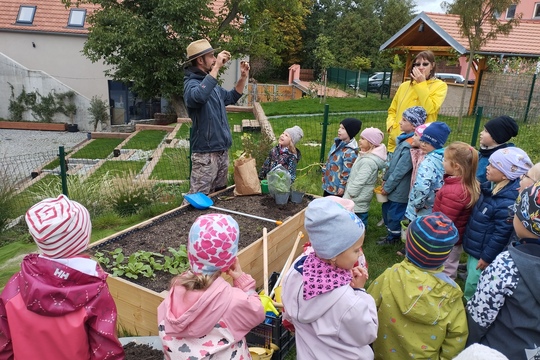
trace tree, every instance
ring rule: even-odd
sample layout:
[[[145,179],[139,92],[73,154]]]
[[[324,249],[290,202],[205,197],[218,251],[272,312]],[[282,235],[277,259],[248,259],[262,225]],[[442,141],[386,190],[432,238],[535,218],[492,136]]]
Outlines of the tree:
[[[315,58],[319,66],[322,70],[322,74],[324,79],[324,95],[322,101],[324,103],[326,102],[327,88],[327,68],[332,66],[335,62],[335,57],[329,49],[330,38],[326,36],[321,34],[317,39],[317,47],[314,52]]]
[[[355,94],[358,94],[359,87],[361,78],[361,74],[362,70],[366,70],[371,68],[371,61],[367,58],[358,56],[353,59],[352,62],[354,68],[359,70],[358,75],[358,80],[355,85]]]
[[[468,83],[469,73],[475,56],[489,40],[494,40],[500,35],[508,35],[512,28],[519,24],[522,14],[516,14],[514,18],[506,21],[500,21],[498,18],[510,5],[519,3],[519,0],[455,0],[454,3],[443,2],[442,5],[449,13],[459,15],[459,19],[457,23],[461,34],[468,39],[469,47],[469,55],[465,80],[466,85]],[[464,86],[461,99],[458,127],[461,128],[462,115],[466,93],[466,86]]]
[[[226,0],[219,13],[215,14],[211,9],[213,0],[172,1],[168,0],[125,0],[121,1],[109,0],[61,0],[67,7],[84,3],[96,4],[97,8],[88,16],[89,28],[88,38],[82,52],[93,62],[102,61],[111,68],[105,74],[115,80],[130,83],[134,92],[146,99],[156,96],[162,96],[169,99],[178,116],[187,116],[182,98],[184,73],[182,64],[185,59],[185,49],[190,42],[202,38],[207,38],[215,48],[230,49],[234,56],[241,56],[247,54],[260,54],[269,58],[278,57],[280,52],[285,52],[291,41],[296,42],[294,35],[285,41],[283,34],[294,33],[294,24],[300,16],[304,18],[308,0],[290,0],[285,4],[279,0]],[[274,19],[276,15],[285,16],[287,9],[293,9],[291,16],[287,18],[286,27],[280,27],[279,22]],[[298,21],[299,29],[304,22]],[[272,23],[270,29],[265,26]]]

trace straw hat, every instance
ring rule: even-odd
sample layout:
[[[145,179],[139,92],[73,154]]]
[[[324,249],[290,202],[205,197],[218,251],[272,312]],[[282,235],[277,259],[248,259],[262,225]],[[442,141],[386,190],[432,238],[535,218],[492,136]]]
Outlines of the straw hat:
[[[184,64],[193,60],[194,59],[204,55],[215,51],[210,44],[206,39],[199,39],[201,40],[194,41],[189,44],[187,48],[187,55],[188,59],[184,62]]]

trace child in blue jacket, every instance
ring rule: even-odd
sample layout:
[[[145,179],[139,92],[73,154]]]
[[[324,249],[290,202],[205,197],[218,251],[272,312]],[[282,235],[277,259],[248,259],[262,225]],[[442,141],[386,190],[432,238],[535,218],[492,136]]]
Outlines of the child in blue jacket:
[[[405,217],[411,221],[415,220],[417,216],[426,215],[431,213],[435,199],[435,192],[442,187],[444,171],[443,162],[444,149],[443,147],[446,142],[451,131],[447,124],[443,122],[435,122],[430,124],[424,131],[420,139],[422,151],[426,154],[418,168],[415,181],[410,192]]]
[[[387,228],[387,236],[383,237],[376,243],[379,245],[385,245],[396,244],[401,241],[401,221],[404,217],[408,200],[412,171],[412,163],[410,150],[412,141],[416,127],[424,124],[427,117],[425,109],[419,106],[415,106],[405,110],[399,124],[402,132],[396,139],[397,145],[395,149],[388,168],[383,177],[382,194],[388,196],[388,201],[382,204],[382,213],[384,222]]]
[[[468,254],[467,267],[467,277],[464,290],[464,296],[468,301],[475,292],[479,278],[482,272],[507,245],[513,229],[512,224],[514,213],[512,209],[517,196],[520,182],[520,176],[526,173],[533,166],[529,157],[522,149],[514,147],[508,147],[497,151],[490,156],[486,172],[488,182],[481,184],[481,192],[480,197],[474,207],[463,237],[463,249]]]
[[[360,120],[353,118],[346,118],[340,122],[340,126],[338,130],[338,137],[336,137],[328,155],[326,165],[323,171],[322,182],[323,196],[333,195],[342,197],[344,193],[345,189],[351,169],[358,155],[358,144],[354,137],[359,133],[362,124]]]

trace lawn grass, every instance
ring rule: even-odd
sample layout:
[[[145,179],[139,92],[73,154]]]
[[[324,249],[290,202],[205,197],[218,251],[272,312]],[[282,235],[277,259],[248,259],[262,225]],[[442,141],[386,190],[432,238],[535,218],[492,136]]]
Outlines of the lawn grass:
[[[129,178],[129,174],[138,174],[142,169],[145,164],[145,161],[124,161],[117,160],[113,161],[105,161],[86,181],[94,181],[106,175],[107,173],[111,176],[115,176]]]
[[[298,100],[294,100],[278,102],[269,102],[261,103],[266,116],[284,115],[307,114],[324,113],[325,104],[321,103],[320,98],[310,98],[306,97]],[[390,98],[381,100],[375,96],[369,96],[366,98],[355,98],[351,97],[343,98],[327,98],[326,104],[328,104],[331,112],[355,112],[367,110],[387,110],[391,102]]]
[[[140,131],[127,142],[123,147],[125,149],[137,149],[145,151],[153,150],[157,148],[164,138],[168,133],[167,131],[159,130],[144,130]]]
[[[189,136],[190,124],[185,123],[181,125],[179,129],[175,135],[175,138],[180,139],[189,139]]]
[[[13,201],[13,209],[14,213],[13,219],[21,215],[24,215],[29,208],[37,201],[36,194],[40,193],[40,189],[49,187],[54,186],[59,186],[61,180],[59,176],[50,174],[48,174],[18,194],[14,196]]]
[[[108,157],[118,145],[125,140],[122,138],[102,138],[98,139],[94,139],[88,144],[76,152],[71,156],[72,158],[85,159],[104,159]]]
[[[160,180],[172,180],[189,179],[189,148],[165,148],[158,162],[154,168],[150,177],[151,179]]]

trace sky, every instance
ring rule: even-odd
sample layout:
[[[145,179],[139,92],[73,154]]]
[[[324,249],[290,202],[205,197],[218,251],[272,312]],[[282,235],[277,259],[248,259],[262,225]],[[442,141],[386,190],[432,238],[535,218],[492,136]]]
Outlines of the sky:
[[[443,0],[416,0],[416,5],[417,3],[416,9],[419,14],[421,11],[428,12],[444,13],[444,12],[440,5],[441,4]]]

